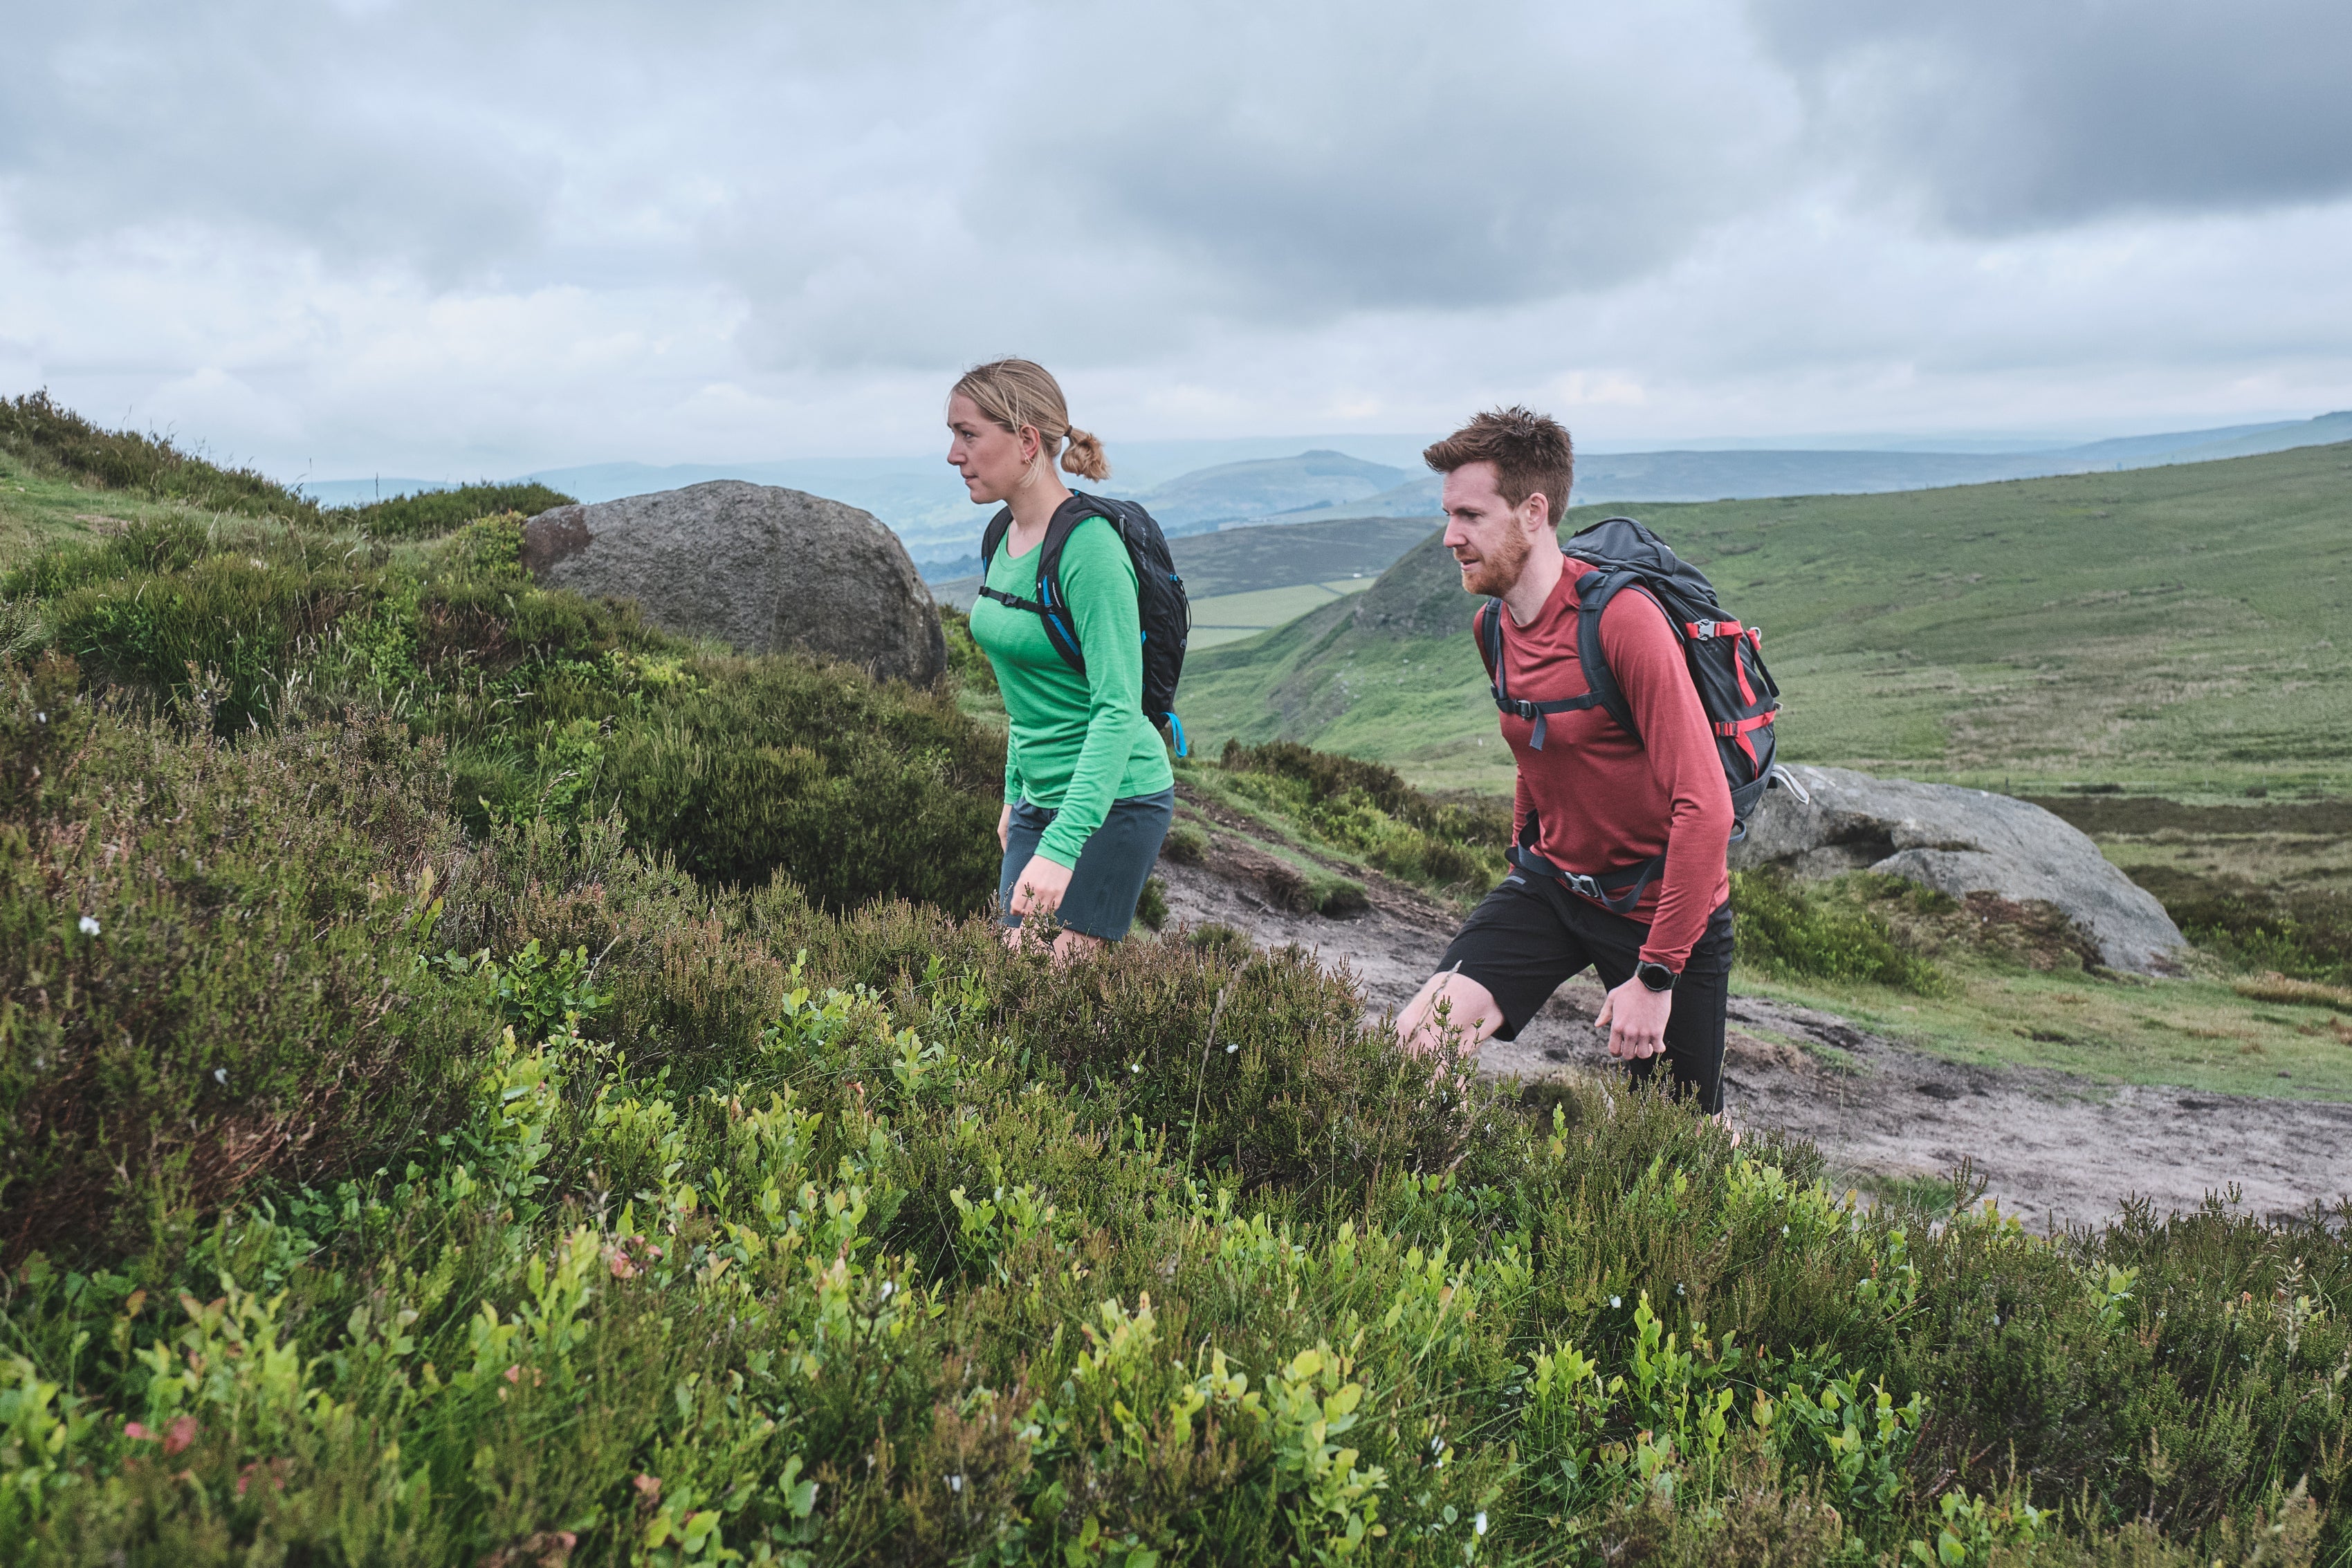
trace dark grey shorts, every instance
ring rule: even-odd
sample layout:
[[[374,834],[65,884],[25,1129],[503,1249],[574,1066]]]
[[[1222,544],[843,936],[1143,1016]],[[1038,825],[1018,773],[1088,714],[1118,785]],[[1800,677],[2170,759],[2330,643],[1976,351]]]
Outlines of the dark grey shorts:
[[[1123,939],[1131,926],[1136,908],[1172,818],[1173,789],[1113,801],[1101,826],[1086,841],[1056,917],[1062,927],[1113,943]],[[1013,805],[1000,876],[998,910],[1010,909],[1015,877],[1034,855],[1037,843],[1058,812],[1024,800]],[[1020,925],[1021,917],[1005,913],[1004,925]]]
[[[1512,1040],[1563,982],[1591,967],[1605,988],[1614,989],[1633,977],[1649,925],[1602,909],[1550,880],[1514,869],[1475,909],[1442,957],[1439,970],[1455,970],[1486,988],[1494,997],[1506,1020],[1494,1038]],[[1664,1055],[1629,1063],[1634,1080],[1644,1082],[1663,1066],[1676,1084],[1696,1090],[1703,1111],[1719,1111],[1729,976],[1734,957],[1734,915],[1728,902],[1715,911],[1680,975],[1664,1034]]]

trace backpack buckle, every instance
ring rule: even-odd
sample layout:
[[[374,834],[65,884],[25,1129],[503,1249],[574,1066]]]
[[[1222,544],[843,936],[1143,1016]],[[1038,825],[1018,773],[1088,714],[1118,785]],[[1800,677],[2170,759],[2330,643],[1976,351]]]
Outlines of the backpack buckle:
[[[1699,640],[1711,640],[1716,636],[1717,622],[1710,619],[1693,622],[1690,629],[1695,639]]]
[[[1597,879],[1587,874],[1563,871],[1560,879],[1572,892],[1588,898],[1597,900],[1603,896]]]

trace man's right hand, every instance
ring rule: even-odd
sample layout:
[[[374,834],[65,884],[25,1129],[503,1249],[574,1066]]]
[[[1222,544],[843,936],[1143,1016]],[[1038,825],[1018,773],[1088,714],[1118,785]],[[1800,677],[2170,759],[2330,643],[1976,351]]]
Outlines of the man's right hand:
[[[1003,805],[997,828],[1001,852],[1009,849],[1009,830],[1012,814],[1012,803],[1008,801]]]

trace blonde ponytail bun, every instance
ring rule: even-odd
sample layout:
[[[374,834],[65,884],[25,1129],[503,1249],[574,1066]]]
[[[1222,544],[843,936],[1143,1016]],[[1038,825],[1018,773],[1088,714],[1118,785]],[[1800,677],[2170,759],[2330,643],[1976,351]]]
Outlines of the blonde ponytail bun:
[[[1069,444],[1061,459],[1061,466],[1066,471],[1084,479],[1097,482],[1107,479],[1111,474],[1099,439],[1090,433],[1071,426],[1068,433]]]
[[[1035,429],[1043,444],[1043,454],[1050,455],[1066,436],[1068,444],[1059,462],[1068,473],[1095,482],[1108,478],[1110,471],[1098,438],[1070,424],[1063,392],[1053,376],[1034,361],[1010,357],[974,366],[959,380],[950,395],[969,397],[984,416],[1015,435],[1024,428]]]

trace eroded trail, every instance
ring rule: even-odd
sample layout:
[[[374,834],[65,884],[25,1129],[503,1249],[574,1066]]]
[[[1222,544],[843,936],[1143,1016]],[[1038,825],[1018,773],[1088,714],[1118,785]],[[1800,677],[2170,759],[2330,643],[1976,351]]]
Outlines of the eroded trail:
[[[1989,1182],[1988,1192],[2032,1226],[2101,1223],[2134,1197],[2148,1199],[2159,1213],[2191,1210],[2234,1186],[2242,1209],[2262,1216],[2287,1215],[2352,1193],[2352,1105],[2224,1095],[2159,1087],[2105,1085],[2059,1072],[1961,1066],[1859,1030],[1827,1013],[1735,995],[1727,1046],[1726,1100],[1737,1121],[1804,1135],[1847,1173],[1940,1177],[1967,1158]],[[1349,969],[1373,1008],[1398,1008],[1429,973],[1458,923],[1451,911],[1410,889],[1380,880],[1369,885],[1370,911],[1343,921],[1277,909],[1246,877],[1162,863],[1172,921],[1228,924],[1265,946],[1297,943]],[[1602,1039],[1591,1026],[1601,992],[1589,977],[1564,988],[1517,1041],[1488,1044],[1481,1070],[1516,1078],[1611,1067]],[[1803,1047],[1832,1046],[1843,1065],[1832,1069]]]

